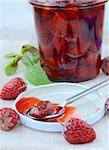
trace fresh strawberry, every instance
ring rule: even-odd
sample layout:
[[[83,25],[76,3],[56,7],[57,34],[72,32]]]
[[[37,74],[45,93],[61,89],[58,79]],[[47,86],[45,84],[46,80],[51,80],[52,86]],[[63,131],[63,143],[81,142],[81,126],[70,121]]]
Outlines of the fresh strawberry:
[[[109,75],[109,56],[107,57],[102,60],[102,63],[101,68],[103,72],[107,75]]]
[[[17,77],[13,79],[8,82],[3,88],[0,93],[0,98],[6,100],[10,100],[14,99],[21,93],[26,90],[27,87],[26,86],[25,82],[23,81],[24,80],[18,77]]]
[[[109,97],[106,101],[105,105],[107,113],[108,111],[109,113]]]
[[[96,138],[96,134],[92,127],[90,125],[83,121],[79,119],[75,118],[72,118],[66,122],[64,126],[64,136],[67,141],[72,144],[82,144],[91,142]]]
[[[1,109],[0,110],[0,129],[4,130],[5,131],[9,131],[13,129],[16,125],[18,121],[19,118],[17,114],[13,109],[9,108],[3,108]]]

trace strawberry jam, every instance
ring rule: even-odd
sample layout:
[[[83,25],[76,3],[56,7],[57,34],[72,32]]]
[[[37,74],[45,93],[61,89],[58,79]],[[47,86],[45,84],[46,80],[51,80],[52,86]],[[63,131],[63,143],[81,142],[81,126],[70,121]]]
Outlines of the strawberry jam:
[[[84,81],[95,78],[99,73],[101,65],[101,50],[102,38],[103,24],[104,16],[105,2],[107,1],[101,0],[86,0],[82,2],[82,0],[31,0],[31,4],[33,4],[34,11],[35,23],[38,38],[40,53],[40,59],[41,65],[45,71],[48,77],[52,81],[58,81],[75,82],[79,82]]]

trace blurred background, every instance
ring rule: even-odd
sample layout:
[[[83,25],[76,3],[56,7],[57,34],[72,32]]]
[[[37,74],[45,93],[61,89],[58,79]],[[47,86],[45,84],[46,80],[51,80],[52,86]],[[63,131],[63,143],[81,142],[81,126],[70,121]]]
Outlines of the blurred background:
[[[34,39],[35,34],[34,29],[34,23],[33,18],[32,7],[29,3],[28,0],[0,0],[0,39],[7,39],[11,40],[12,39],[21,40],[30,39]]]

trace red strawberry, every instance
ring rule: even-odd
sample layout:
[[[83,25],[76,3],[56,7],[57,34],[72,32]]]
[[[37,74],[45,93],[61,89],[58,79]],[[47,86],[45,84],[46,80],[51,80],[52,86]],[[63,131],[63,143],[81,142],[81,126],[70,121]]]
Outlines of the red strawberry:
[[[101,67],[103,72],[107,75],[109,75],[109,56],[107,57],[102,60],[102,64]]]
[[[49,101],[41,101],[37,103],[36,106],[33,106],[30,111],[29,114],[34,117],[38,118],[42,118],[49,115],[54,112],[53,104]]]
[[[65,11],[64,12],[67,17],[68,20],[70,21],[76,18],[79,18],[80,11],[76,5],[73,6],[72,4],[71,9],[65,9]]]
[[[4,109],[0,109],[0,128],[5,131],[9,131],[13,129],[16,125],[18,121],[19,118],[17,114],[13,109],[9,108],[2,108]]]
[[[103,30],[103,26],[104,12],[104,8],[102,5],[98,10],[97,16],[95,29],[96,41],[96,45],[98,49],[100,49],[102,42]],[[97,11],[97,10],[96,9],[96,11]]]
[[[107,113],[108,111],[109,113],[109,97],[106,101],[105,105]]]
[[[72,118],[66,122],[64,126],[64,136],[67,141],[72,144],[82,144],[91,142],[96,138],[96,134],[92,127],[90,125],[83,121],[79,119],[73,118]]]
[[[26,85],[24,81],[22,81],[24,80],[18,77],[17,77],[13,79],[8,82],[3,88],[0,93],[0,98],[6,100],[10,100],[14,99],[21,93],[26,90]]]
[[[67,34],[67,19],[65,15],[61,10],[60,12],[56,12],[52,19],[51,20],[49,24],[49,28],[51,32],[52,31],[53,34],[58,37],[65,37]]]
[[[97,71],[94,65],[94,68],[93,66],[91,67],[87,65],[83,64],[85,65],[80,65],[77,69],[77,75],[80,79],[87,80],[94,78],[97,76]],[[90,73],[89,74],[89,72],[90,72]]]
[[[50,68],[46,68],[46,73],[50,80],[53,81],[64,81],[65,82],[66,78],[65,80],[65,76],[62,71],[61,71],[57,69],[58,70]]]
[[[66,49],[66,45],[62,39],[63,38],[61,38],[54,36],[52,40],[53,42],[54,47],[56,48],[57,54],[58,55],[59,55],[59,51],[60,53],[62,50],[62,52]]]

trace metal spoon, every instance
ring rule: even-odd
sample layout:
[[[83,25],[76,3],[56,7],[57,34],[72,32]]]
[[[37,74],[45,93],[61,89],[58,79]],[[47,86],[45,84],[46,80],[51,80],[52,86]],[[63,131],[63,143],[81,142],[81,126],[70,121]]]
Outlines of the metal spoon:
[[[73,102],[78,101],[81,97],[86,96],[86,95],[91,93],[96,90],[108,84],[109,82],[109,78],[107,78],[107,79],[93,86],[92,87],[85,90],[69,98],[65,100],[65,102],[59,105],[59,109],[58,113],[54,113],[45,117],[41,118],[39,118],[33,117],[29,115],[29,112],[31,108],[28,108],[24,113],[24,115],[32,119],[37,120],[44,120],[51,119],[59,117],[63,115],[65,111],[64,107],[65,109],[65,105],[66,106],[72,103]]]

